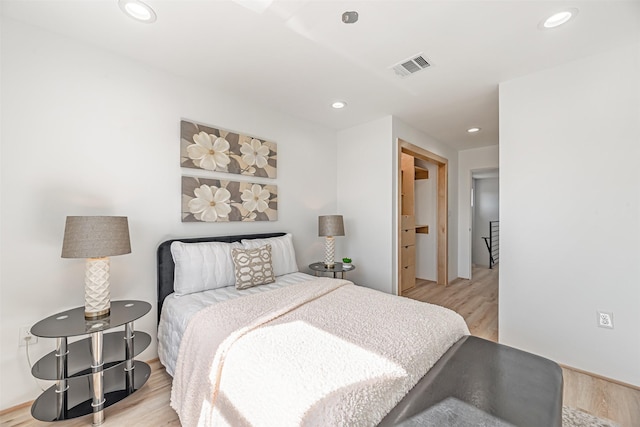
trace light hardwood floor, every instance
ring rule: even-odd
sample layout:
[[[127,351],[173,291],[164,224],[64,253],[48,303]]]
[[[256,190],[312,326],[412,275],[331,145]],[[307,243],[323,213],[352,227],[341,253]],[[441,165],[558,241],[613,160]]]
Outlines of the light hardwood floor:
[[[460,313],[466,320],[472,334],[495,341],[498,336],[498,270],[476,268],[473,272],[473,280],[458,280],[447,287],[439,286],[432,282],[419,281],[419,285],[405,294],[409,297],[448,307]],[[615,422],[621,427],[640,427],[640,391],[569,369],[564,369],[564,404]],[[125,400],[105,410],[105,421],[103,425],[107,427],[134,426],[181,426],[176,414],[169,406],[171,378],[157,360],[151,362],[152,371],[150,379],[143,388]],[[30,405],[26,405],[9,411],[4,411],[0,416],[0,426],[47,426],[78,427],[91,425],[91,415],[72,420],[53,424],[36,421],[30,415]]]
[[[151,370],[151,375],[147,383],[138,391],[126,399],[110,407],[105,410],[105,421],[102,425],[106,427],[140,427],[181,426],[176,412],[169,406],[171,382],[171,378],[167,373],[157,359],[150,362]],[[19,426],[40,427],[84,427],[91,426],[92,422],[91,415],[77,418],[72,420],[53,423],[37,421],[30,416],[30,404],[3,413],[0,417],[0,426],[15,427]]]
[[[457,280],[446,287],[437,285],[433,282],[418,280],[416,287],[408,291],[403,296],[444,306],[460,313],[465,319],[469,327],[471,334],[495,341],[498,339],[498,268],[491,269],[476,267],[472,273],[472,280]],[[640,427],[640,390],[613,382],[563,366],[564,385],[563,404],[614,422],[621,427]]]
[[[422,301],[428,302],[446,307],[457,312],[465,319],[472,335],[498,342],[498,269],[474,268],[471,280],[456,280],[446,287],[437,285],[433,282],[418,279],[414,288],[405,292],[403,296]]]

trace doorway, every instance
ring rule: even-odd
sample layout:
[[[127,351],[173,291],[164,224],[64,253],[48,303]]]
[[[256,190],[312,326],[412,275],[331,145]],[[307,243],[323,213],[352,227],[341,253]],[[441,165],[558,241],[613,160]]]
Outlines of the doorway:
[[[415,265],[411,265],[412,259],[415,263],[415,251],[410,250],[415,241],[415,233],[434,233],[436,240],[436,284],[446,286],[448,283],[448,160],[444,158],[398,138],[398,151],[397,155],[398,163],[398,211],[401,215],[398,219],[398,295],[414,286],[415,286]],[[423,161],[436,166],[436,215],[435,224],[416,224],[407,211],[406,196],[410,190],[413,198],[413,185],[416,175],[422,173],[420,166],[416,167],[416,160]],[[407,280],[407,277],[413,275],[412,280]],[[408,170],[406,159],[410,160]],[[413,202],[408,204],[413,209]]]
[[[492,268],[498,264],[499,258],[499,169],[485,169],[472,171],[471,196],[471,261],[472,267]]]

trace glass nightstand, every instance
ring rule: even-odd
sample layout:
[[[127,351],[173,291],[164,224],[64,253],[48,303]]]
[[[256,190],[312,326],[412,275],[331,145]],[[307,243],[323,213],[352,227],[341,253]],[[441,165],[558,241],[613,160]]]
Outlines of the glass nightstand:
[[[34,418],[43,421],[58,421],[93,414],[93,425],[100,425],[104,420],[104,409],[122,400],[142,387],[150,377],[150,368],[146,363],[134,360],[151,342],[150,335],[140,331],[134,331],[133,322],[148,313],[152,305],[144,301],[126,300],[122,301],[111,301],[111,310],[109,316],[99,319],[84,319],[84,306],[53,315],[35,324],[31,329],[31,333],[39,337],[57,338],[56,350],[42,357],[32,368],[32,374],[37,378],[56,381],[55,385],[49,388],[36,399],[32,406],[31,412]],[[68,345],[68,338],[82,335],[90,336]],[[124,325],[124,331],[105,333],[104,331]]]
[[[324,262],[315,262],[317,263],[310,264],[309,268],[314,271],[315,276],[320,276],[321,273],[333,273],[333,278],[337,278],[337,274],[341,272],[341,278],[344,279],[345,273],[351,271],[355,270],[355,266],[351,264],[347,265],[340,262],[336,262],[333,267],[329,267],[325,266]]]

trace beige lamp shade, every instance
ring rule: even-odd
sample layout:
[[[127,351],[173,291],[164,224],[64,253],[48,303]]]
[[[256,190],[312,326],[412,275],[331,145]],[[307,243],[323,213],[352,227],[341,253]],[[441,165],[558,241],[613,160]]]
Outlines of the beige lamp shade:
[[[118,255],[127,254],[131,252],[127,217],[103,216],[67,216],[66,221],[62,251],[62,258],[86,258],[85,277],[85,318],[92,319],[108,316],[110,312],[110,293],[109,288],[110,266],[109,257]]]
[[[345,236],[344,230],[343,215],[327,215],[325,216],[319,216],[318,229],[318,236]]]
[[[128,221],[127,217],[109,216],[67,216],[66,221],[62,251],[62,258],[98,258],[131,253]]]

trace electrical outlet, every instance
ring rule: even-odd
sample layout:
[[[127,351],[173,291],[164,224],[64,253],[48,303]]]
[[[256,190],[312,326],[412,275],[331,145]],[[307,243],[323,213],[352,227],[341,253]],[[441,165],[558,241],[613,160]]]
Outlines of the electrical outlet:
[[[27,346],[27,342],[31,345],[35,344],[38,340],[37,336],[31,334],[30,330],[30,326],[24,326],[19,328],[19,347]]]
[[[614,328],[613,323],[613,313],[609,312],[599,311],[597,312],[598,316],[598,326],[600,327],[613,329]]]

